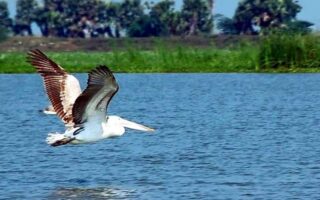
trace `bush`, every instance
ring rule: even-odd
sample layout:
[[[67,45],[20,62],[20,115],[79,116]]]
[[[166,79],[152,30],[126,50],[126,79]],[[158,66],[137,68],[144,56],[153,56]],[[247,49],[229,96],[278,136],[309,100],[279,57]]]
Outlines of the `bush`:
[[[274,34],[265,37],[262,39],[259,51],[259,61],[261,69],[267,69],[274,68],[272,69],[283,68],[303,68],[320,67],[320,38],[314,35],[283,34]]]
[[[0,42],[1,42],[7,39],[8,37],[8,35],[9,31],[5,28],[1,26],[0,27]]]

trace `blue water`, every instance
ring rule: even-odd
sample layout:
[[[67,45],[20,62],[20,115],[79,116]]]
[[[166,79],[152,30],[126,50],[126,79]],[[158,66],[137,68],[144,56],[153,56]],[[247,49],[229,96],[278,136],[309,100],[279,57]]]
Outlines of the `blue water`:
[[[74,146],[70,145],[54,148],[47,145],[45,139],[48,132],[63,131],[63,124],[54,116],[46,116],[37,111],[47,105],[40,76],[34,75],[0,75],[0,199],[320,199],[320,74],[127,74],[116,74],[121,89],[110,104],[109,112],[148,125],[158,130],[153,134],[130,131],[120,138],[107,140],[92,144]],[[86,80],[85,73],[78,76],[84,88]]]

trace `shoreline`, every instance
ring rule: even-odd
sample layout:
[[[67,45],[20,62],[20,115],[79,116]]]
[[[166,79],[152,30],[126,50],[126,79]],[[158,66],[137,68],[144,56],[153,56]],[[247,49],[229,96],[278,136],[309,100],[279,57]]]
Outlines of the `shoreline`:
[[[59,64],[70,73],[86,73],[98,65],[107,65],[116,73],[320,73],[320,47],[317,45],[320,38],[313,35],[307,36],[275,35],[262,39],[255,37],[226,36],[185,38],[147,38],[91,39],[30,38],[18,37],[11,38],[4,42],[0,43],[0,73],[4,74],[21,73],[35,73],[34,69],[26,60],[28,50],[38,48],[46,54],[54,61]],[[100,47],[107,48],[104,50],[99,50]],[[11,50],[7,48],[12,45]],[[8,51],[4,51],[6,46]]]

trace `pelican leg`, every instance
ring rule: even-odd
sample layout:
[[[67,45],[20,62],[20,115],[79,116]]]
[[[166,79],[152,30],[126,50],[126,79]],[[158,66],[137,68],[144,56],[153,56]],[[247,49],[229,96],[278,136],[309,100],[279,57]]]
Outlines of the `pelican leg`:
[[[54,147],[67,144],[73,141],[74,140],[76,139],[74,138],[64,138],[60,140],[58,140],[50,145]]]
[[[74,139],[75,141],[75,137],[66,136],[65,134],[53,133],[49,133],[47,138],[46,140],[48,144],[55,147],[56,146],[64,145],[69,143],[73,141]]]

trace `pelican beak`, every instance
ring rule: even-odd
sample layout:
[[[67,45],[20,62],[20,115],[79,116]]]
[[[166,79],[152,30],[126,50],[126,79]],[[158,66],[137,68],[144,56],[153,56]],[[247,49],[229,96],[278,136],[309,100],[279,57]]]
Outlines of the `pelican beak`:
[[[121,118],[121,122],[120,122],[124,127],[136,130],[144,131],[148,132],[152,132],[156,130],[153,129],[148,127],[134,122]]]

